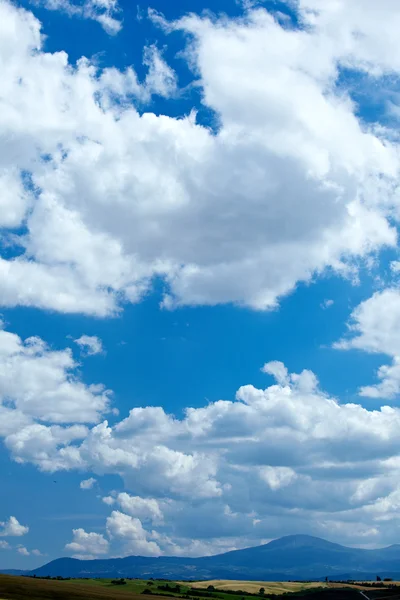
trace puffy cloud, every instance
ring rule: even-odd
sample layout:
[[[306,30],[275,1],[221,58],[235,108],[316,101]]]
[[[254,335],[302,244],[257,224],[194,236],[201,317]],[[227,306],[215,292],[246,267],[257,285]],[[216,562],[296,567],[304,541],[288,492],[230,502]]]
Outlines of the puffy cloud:
[[[335,347],[339,349],[358,349],[369,352],[381,353],[393,356],[400,355],[400,336],[399,332],[400,322],[400,290],[396,288],[388,288],[381,292],[377,292],[370,298],[360,304],[352,313],[349,328],[350,337],[335,344]]]
[[[129,487],[133,486],[141,493],[148,495],[156,494],[175,497],[200,498],[218,497],[223,493],[215,477],[217,469],[216,457],[202,452],[190,451],[186,448],[179,449],[169,447],[172,432],[160,432],[154,431],[153,438],[147,434],[146,429],[121,437],[119,427],[125,424],[124,420],[114,428],[109,427],[107,421],[92,429],[79,448],[79,459],[84,461],[86,465],[93,464],[93,472],[116,472],[123,476]],[[125,422],[131,419],[136,410],[134,408]],[[153,445],[154,438],[158,441]]]
[[[97,480],[94,478],[89,478],[89,479],[81,481],[80,484],[80,488],[83,490],[88,490],[92,489],[95,484]]]
[[[143,521],[149,520],[152,522],[163,522],[163,513],[160,504],[157,500],[149,498],[142,498],[138,496],[131,496],[126,493],[119,493],[116,499],[124,512]],[[106,501],[105,497],[102,501]]]
[[[25,190],[19,174],[12,169],[4,169],[0,174],[0,228],[15,228],[21,225],[23,218],[31,200],[30,194]]]
[[[91,336],[83,335],[74,341],[86,354],[90,356],[102,353],[103,351],[102,341],[96,336]]]
[[[29,556],[30,554],[26,547],[22,546],[21,546],[17,548],[17,552],[24,556]]]
[[[105,496],[107,497],[103,497],[102,500],[106,505],[110,506],[114,504],[115,504],[116,500],[114,497],[110,496]]]
[[[18,520],[14,516],[10,516],[8,520],[4,522],[0,522],[0,537],[21,537],[29,532],[29,527],[20,524]]]
[[[126,553],[131,554],[158,556],[163,554],[156,542],[152,541],[148,539],[149,534],[143,527],[140,519],[132,517],[118,511],[113,511],[111,515],[107,520],[107,531],[110,537],[122,539],[126,542]]]
[[[65,545],[65,548],[79,558],[87,558],[107,554],[109,550],[109,542],[105,539],[103,535],[92,532],[87,533],[83,528],[73,529],[73,541]]]
[[[107,529],[117,552],[159,554],[215,550],[219,538],[224,548],[256,544],[261,539],[307,530],[317,535],[326,535],[329,523],[340,540],[360,540],[369,535],[381,543],[393,541],[394,531],[387,526],[382,509],[375,513],[367,508],[377,503],[384,508],[384,498],[392,498],[398,488],[400,409],[387,406],[371,411],[357,404],[343,404],[322,391],[314,374],[306,370],[299,374],[291,373],[280,362],[265,365],[264,370],[276,377],[276,382],[263,390],[248,384],[240,388],[234,401],[218,401],[201,408],[188,408],[183,419],[173,418],[157,407],[133,409],[128,417],[113,426],[103,423],[68,441],[70,428],[43,426],[44,430],[32,431],[30,439],[25,443],[15,434],[6,438],[6,445],[11,448],[15,459],[36,464],[43,469],[85,469],[100,476],[107,473],[120,474],[127,489],[135,492],[113,492],[103,500],[108,505],[117,505],[107,522]],[[63,443],[55,443],[52,437],[61,435],[65,431]],[[88,549],[79,554],[94,555]]]
[[[359,392],[361,396],[373,398],[381,398],[394,399],[400,392],[400,357],[394,357],[392,365],[384,365],[379,368],[377,375],[378,379],[381,380],[380,383],[373,385],[361,387]]]
[[[42,471],[53,472],[59,470],[85,467],[86,463],[82,458],[78,450],[73,443],[86,438],[88,431],[86,427],[79,425],[73,425],[70,427],[48,426],[35,423],[19,429],[5,438],[5,445],[10,451],[15,461],[19,463],[34,462]]]
[[[276,380],[276,381],[282,385],[289,383],[289,376],[288,371],[283,363],[279,361],[272,361],[267,363],[262,367],[261,371],[266,374],[273,376]]]
[[[3,540],[0,540],[0,549],[9,549],[10,547],[8,542]]]
[[[373,0],[356,0],[349,5],[345,0],[296,0],[305,20],[322,32],[322,34],[334,44],[334,51],[339,55],[345,66],[367,71],[375,75],[387,72],[398,72],[400,68],[400,59],[392,52],[396,37],[396,30],[400,23],[400,14],[399,7],[395,0],[384,0],[377,5]]]
[[[393,287],[376,293],[370,298],[360,304],[352,313],[349,326],[349,336],[336,343],[334,347],[343,350],[358,349],[368,352],[385,354],[392,357],[392,364],[380,366],[377,376],[380,381],[376,384],[360,387],[360,395],[365,397],[394,399],[400,392],[400,289]]]
[[[262,467],[260,470],[260,476],[269,486],[273,490],[277,490],[283,487],[287,486],[297,477],[296,473],[293,469],[286,467]]]
[[[39,338],[30,338],[24,341],[15,334],[0,329],[0,409],[5,418],[0,428],[0,434],[2,429],[21,431],[21,425],[25,423],[29,427],[28,419],[37,419],[41,421],[55,423],[82,422],[96,422],[103,413],[109,410],[109,392],[101,385],[84,385],[76,376],[77,365],[74,360],[70,349],[55,351],[50,348]]]
[[[339,66],[356,55],[354,45],[336,43],[336,15],[324,9],[312,28],[284,28],[264,9],[250,10],[244,19],[236,20],[190,16],[168,26],[190,34],[185,54],[196,75],[204,105],[215,114],[218,132],[201,125],[194,112],[179,119],[136,110],[135,103],[145,102],[153,93],[168,97],[176,93],[176,76],[155,48],[146,48],[143,58],[149,74],[140,83],[132,66],[122,73],[113,68],[102,70],[84,58],[73,68],[64,52],[50,54],[43,51],[39,22],[30,13],[1,0],[0,58],[5,92],[0,127],[1,139],[13,140],[0,155],[0,169],[7,181],[6,189],[19,190],[16,214],[4,211],[7,228],[24,219],[27,233],[18,238],[18,259],[0,258],[0,305],[22,305],[102,316],[116,313],[123,302],[137,302],[149,288],[154,277],[163,277],[169,289],[162,305],[237,303],[260,309],[271,308],[300,281],[307,281],[328,267],[346,275],[355,269],[354,259],[396,242],[396,232],[387,217],[396,215],[397,198],[393,188],[398,174],[398,149],[389,132],[366,126],[357,116],[355,106],[338,84]],[[392,39],[381,32],[383,44],[397,48]],[[362,33],[374,39],[375,34],[365,25]],[[395,5],[386,6],[387,14],[398,14]],[[385,62],[378,54],[378,68]],[[2,201],[9,207],[6,192]],[[107,11],[109,2],[100,4]]]

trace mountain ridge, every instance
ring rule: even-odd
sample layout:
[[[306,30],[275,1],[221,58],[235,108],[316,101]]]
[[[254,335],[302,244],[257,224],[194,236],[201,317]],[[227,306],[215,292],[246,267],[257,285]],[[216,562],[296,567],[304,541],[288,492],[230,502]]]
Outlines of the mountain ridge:
[[[374,579],[376,575],[389,576],[394,573],[400,574],[400,544],[395,544],[381,549],[364,549],[345,546],[316,537],[303,534],[285,536],[262,545],[204,557],[163,556],[157,557],[131,556],[116,558],[84,560],[64,557],[57,559],[29,572],[32,575],[42,576],[85,577],[112,577],[153,578],[177,580],[239,579],[250,580],[259,580],[320,579],[325,577],[338,578],[345,574],[355,576],[369,574]]]

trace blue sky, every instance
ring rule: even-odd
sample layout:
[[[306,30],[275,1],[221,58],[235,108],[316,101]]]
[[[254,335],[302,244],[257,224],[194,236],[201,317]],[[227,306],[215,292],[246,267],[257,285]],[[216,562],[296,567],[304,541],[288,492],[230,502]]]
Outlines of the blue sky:
[[[397,233],[400,212],[397,183],[400,168],[397,35],[400,13],[395,0],[373,3],[318,0],[255,3],[203,2],[134,4],[111,1],[10,3],[0,0],[0,67],[2,71],[0,133],[0,466],[0,568],[30,568],[62,555],[84,558],[122,555],[205,555],[258,544],[289,533],[309,533],[349,545],[376,547],[398,542],[400,383],[400,302]]]

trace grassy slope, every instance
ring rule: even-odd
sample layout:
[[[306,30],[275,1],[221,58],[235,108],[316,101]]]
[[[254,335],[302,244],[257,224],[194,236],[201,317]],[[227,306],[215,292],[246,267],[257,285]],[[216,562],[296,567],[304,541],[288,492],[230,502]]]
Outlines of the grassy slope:
[[[53,581],[12,576],[0,575],[0,598],[4,600],[51,600],[144,600],[145,596],[140,596],[127,586],[112,586],[109,582],[103,585],[92,581]],[[159,596],[151,596],[152,600],[159,600]]]

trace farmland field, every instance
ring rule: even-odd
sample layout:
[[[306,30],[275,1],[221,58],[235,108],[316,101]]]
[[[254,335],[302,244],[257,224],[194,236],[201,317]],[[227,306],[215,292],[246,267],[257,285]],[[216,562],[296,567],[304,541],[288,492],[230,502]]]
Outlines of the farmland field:
[[[146,596],[142,596],[125,586],[112,586],[109,580],[108,585],[85,580],[60,581],[37,579],[4,575],[0,575],[0,598],[7,600],[109,600],[143,600]],[[154,600],[158,599],[157,595],[154,595]]]
[[[320,582],[275,582],[251,581],[229,580],[211,580],[193,583],[193,587],[204,589],[211,585],[215,587],[216,590],[224,590],[243,591],[251,593],[258,593],[262,586],[265,590],[265,594],[282,594],[288,592],[296,592],[308,589],[327,587],[328,584]]]
[[[169,597],[194,600],[251,600],[278,596],[282,594],[299,594],[298,598],[310,595],[312,600],[362,600],[360,591],[364,589],[367,600],[400,600],[400,588],[392,589],[382,587],[372,588],[359,583],[353,584],[314,582],[279,582],[216,580],[192,582],[179,582],[155,580],[142,580],[138,579],[126,580],[122,583],[108,579],[83,579],[55,580],[5,575],[0,575],[0,600],[91,600],[165,600]],[[259,594],[260,588],[264,588],[264,595]],[[245,594],[255,594],[251,596]]]

